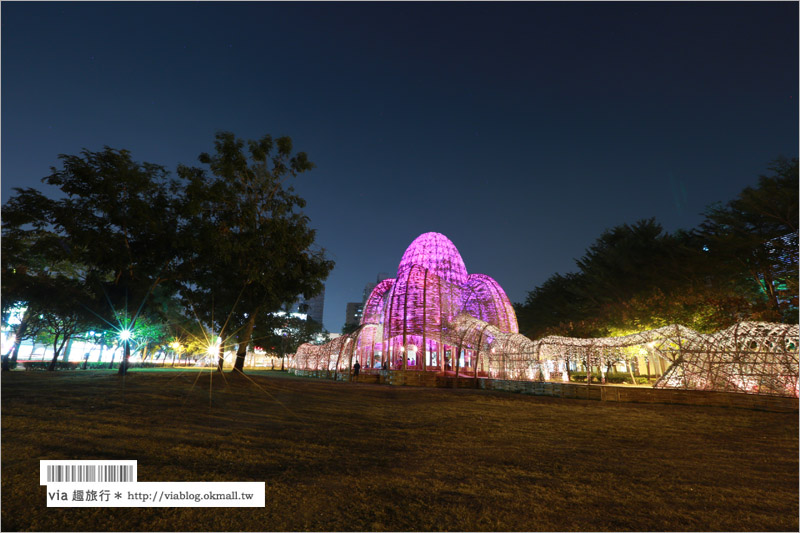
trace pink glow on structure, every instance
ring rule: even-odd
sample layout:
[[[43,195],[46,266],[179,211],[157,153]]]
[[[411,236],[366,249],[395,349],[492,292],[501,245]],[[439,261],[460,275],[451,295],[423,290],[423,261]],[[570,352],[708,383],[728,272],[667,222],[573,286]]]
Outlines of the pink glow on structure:
[[[372,291],[366,301],[359,330],[321,346],[303,345],[298,350],[295,362],[296,368],[334,372],[348,371],[352,360],[358,360],[364,369],[380,368],[449,371],[463,369],[477,375],[477,363],[483,357],[480,373],[490,372],[494,352],[488,352],[489,346],[497,335],[505,335],[513,340],[519,337],[516,316],[507,296],[497,282],[489,276],[478,274],[469,275],[458,251],[450,240],[442,234],[431,232],[418,236],[403,254],[396,278],[383,280]],[[519,372],[509,366],[510,373]]]
[[[429,232],[418,236],[409,246],[403,255],[398,268],[398,278],[414,265],[427,269],[442,280],[461,285],[467,283],[467,271],[459,252],[451,241],[444,235],[434,232]]]
[[[361,324],[382,324],[384,342],[396,351],[413,336],[425,335],[429,339],[438,338],[441,329],[461,314],[467,314],[494,326],[507,333],[518,333],[518,327],[514,310],[504,291],[494,279],[484,274],[468,274],[459,252],[447,237],[439,233],[432,232],[421,235],[414,240],[404,253],[395,279],[385,280],[375,287],[366,302]]]
[[[514,309],[500,285],[489,276],[481,274],[468,275],[462,259],[452,242],[439,233],[425,233],[413,241],[404,254],[395,279],[387,279],[378,284],[367,299],[359,329],[321,346],[303,344],[291,363],[295,368],[344,374],[350,372],[352,362],[358,360],[364,369],[432,371],[507,380],[568,379],[567,365],[584,360],[588,366],[603,369],[627,347],[669,365],[654,387],[753,393],[761,395],[799,396],[797,325],[745,321],[713,334],[700,334],[677,324],[621,337],[591,338],[547,337],[534,342],[519,333]]]
[[[386,301],[387,293],[391,290],[395,282],[395,278],[382,280],[372,291],[363,309],[361,324],[379,324],[383,322],[382,317]]]
[[[518,326],[514,310],[506,294],[497,282],[489,276],[482,274],[470,274],[463,295],[464,311],[474,317],[499,327],[500,331],[518,333]]]

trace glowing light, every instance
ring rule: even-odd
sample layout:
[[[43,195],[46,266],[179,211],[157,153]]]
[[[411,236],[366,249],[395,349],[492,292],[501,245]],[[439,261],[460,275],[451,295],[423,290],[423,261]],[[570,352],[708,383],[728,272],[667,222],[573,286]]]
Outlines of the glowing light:
[[[418,266],[428,270],[438,277],[448,282],[463,285],[467,280],[467,271],[459,252],[451,241],[444,235],[434,232],[429,232],[418,236],[405,251],[398,268],[398,278],[413,266]]]
[[[130,329],[125,328],[121,330],[120,331],[118,335],[120,339],[124,341],[128,340],[132,337],[132,333]]]
[[[500,285],[490,277],[482,274],[468,274],[459,252],[447,236],[430,231],[419,236],[408,246],[398,266],[397,277],[383,280],[371,292],[365,304],[360,323],[362,327],[360,331],[321,346],[310,344],[301,346],[298,351],[295,365],[299,368],[327,369],[344,359],[331,355],[336,354],[352,340],[356,343],[356,356],[364,363],[372,364],[376,354],[384,354],[388,351],[397,354],[407,354],[412,366],[417,364],[416,352],[427,354],[422,360],[439,361],[430,363],[441,368],[442,363],[437,355],[439,348],[425,347],[428,342],[445,343],[450,346],[461,344],[455,337],[462,333],[454,324],[463,316],[468,316],[492,327],[479,339],[472,339],[463,346],[492,342],[499,335],[518,335],[518,327],[514,309]],[[392,367],[397,363],[390,361]]]
[[[307,343],[300,346],[291,361],[293,368],[305,370],[345,370],[351,353],[366,369],[380,365],[388,369],[398,368],[397,355],[415,351],[414,346],[422,347],[424,368],[444,371],[443,362],[463,361],[462,355],[455,356],[458,347],[471,350],[481,376],[487,375],[493,379],[564,379],[568,362],[601,368],[618,357],[640,354],[651,362],[656,362],[656,375],[662,375],[654,387],[717,390],[734,390],[795,397],[799,395],[797,325],[744,322],[712,335],[701,334],[683,326],[673,325],[641,332],[634,330],[620,336],[588,339],[550,336],[534,341],[520,334],[513,308],[499,284],[489,276],[467,273],[461,256],[446,236],[436,233],[425,233],[414,240],[403,255],[395,278],[383,280],[372,291],[365,305],[359,330],[322,345]],[[409,353],[407,359],[413,361],[413,354]]]
[[[10,326],[17,325],[21,324],[24,314],[27,309],[26,305],[22,307],[16,307],[11,310],[9,315],[7,319],[7,324]]]
[[[207,348],[207,354],[211,356],[218,355],[221,343],[221,339],[219,337],[215,337],[209,344]]]

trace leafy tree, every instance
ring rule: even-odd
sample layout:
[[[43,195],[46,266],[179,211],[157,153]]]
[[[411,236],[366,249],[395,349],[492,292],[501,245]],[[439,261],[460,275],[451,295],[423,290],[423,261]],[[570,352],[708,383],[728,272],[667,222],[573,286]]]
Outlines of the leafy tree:
[[[797,161],[777,160],[771,167],[773,175],[760,177],[758,188],[748,187],[728,204],[711,206],[706,212],[706,220],[697,231],[668,233],[653,219],[640,221],[631,226],[624,225],[605,231],[577,262],[578,273],[553,276],[529,293],[524,304],[517,306],[521,332],[535,338],[550,334],[578,336],[598,336],[654,328],[678,322],[700,331],[714,331],[745,319],[778,320],[797,320],[797,260],[798,178]]]
[[[327,333],[321,324],[309,318],[304,319],[299,317],[288,315],[275,315],[269,328],[261,342],[278,352],[282,356],[296,352],[297,348],[302,344],[327,338]]]
[[[547,279],[544,283],[529,293],[524,304],[516,306],[520,332],[531,338],[539,338],[554,334],[583,337],[603,334],[603,329],[590,320],[597,311],[597,306],[585,297],[586,277],[579,273],[569,273],[565,275],[556,274]]]
[[[14,335],[14,342],[9,352],[3,355],[3,360],[9,364],[13,365],[17,362],[20,348],[23,341],[36,338],[40,332],[40,325],[34,312],[32,307],[28,306],[26,302],[16,302],[13,307],[9,307],[9,312],[3,320],[3,326],[10,326],[9,321],[11,308],[22,312],[20,322],[11,328]]]
[[[53,345],[54,351],[53,359],[48,369],[53,371],[59,356],[72,339],[93,323],[93,319],[86,310],[86,306],[92,299],[85,289],[83,283],[84,267],[75,261],[75,256],[60,235],[36,224],[35,211],[24,209],[31,206],[23,196],[12,198],[6,205],[3,212],[2,266],[3,310],[6,316],[12,308],[26,308],[16,332],[15,344],[10,355],[10,362],[16,362],[21,341],[26,338],[37,338]]]
[[[52,344],[54,349],[54,355],[47,369],[51,371],[55,369],[59,356],[70,341],[84,333],[91,323],[91,319],[82,310],[75,297],[81,297],[79,292],[74,293],[72,297],[65,297],[67,292],[72,292],[75,288],[61,289],[56,305],[52,303],[42,310],[39,320],[42,326],[40,331],[45,334]]]
[[[613,332],[632,332],[661,327],[673,323],[680,323],[700,331],[714,331],[725,327],[752,314],[752,303],[731,284],[720,278],[702,248],[701,242],[694,234],[680,231],[673,234],[666,233],[653,219],[640,221],[633,225],[622,225],[604,232],[577,263],[580,271],[564,276],[556,274],[530,292],[518,315],[521,331],[535,338],[551,334],[585,337],[607,336]]]
[[[216,153],[199,156],[206,169],[180,166],[180,181],[170,179],[163,166],[133,162],[129,152],[106,147],[101,152],[82,151],[79,156],[60,155],[62,166],[42,181],[59,188],[63,196],[52,200],[33,188],[21,189],[3,208],[3,315],[14,305],[28,304],[28,321],[50,313],[64,326],[86,310],[120,329],[135,329],[138,320],[172,322],[176,316],[170,307],[177,290],[201,320],[238,344],[236,366],[240,370],[257,321],[268,322],[269,314],[302,294],[309,298],[318,292],[333,263],[324,257],[324,251],[313,249],[315,232],[308,227],[308,219],[299,211],[305,203],[284,181],[314,167],[303,152],[294,154],[290,138],[263,138],[246,144],[229,133],[217,134]],[[38,296],[57,287],[69,304],[63,308]],[[131,342],[125,342],[126,351],[120,371],[126,371]],[[59,325],[59,340],[66,335]]]
[[[208,169],[180,166],[178,173],[186,182],[183,200],[187,209],[187,220],[182,233],[182,295],[204,321],[217,331],[222,338],[233,338],[238,346],[234,370],[242,371],[247,349],[258,321],[269,321],[268,314],[279,310],[285,303],[295,301],[300,293],[310,298],[322,290],[322,282],[333,267],[333,262],[325,259],[324,250],[314,250],[315,231],[308,227],[308,218],[299,211],[306,203],[285,181],[314,168],[304,152],[294,153],[290,137],[273,138],[267,135],[257,141],[244,142],[227,131],[216,135],[215,154],[202,153],[199,159]]]
[[[798,283],[798,160],[781,158],[774,161],[769,168],[773,173],[759,178],[758,187],[747,187],[735,198],[726,204],[714,204],[705,211],[706,220],[702,223],[697,233],[706,242],[709,258],[719,275],[741,282],[760,293],[756,298],[765,302],[759,318],[771,320],[796,320]]]
[[[161,166],[133,161],[129,152],[106,147],[100,152],[83,150],[79,156],[60,154],[61,166],[41,181],[59,188],[63,196],[52,200],[33,188],[16,189],[17,194],[4,207],[3,241],[10,236],[14,247],[20,247],[24,243],[34,243],[43,250],[41,256],[52,261],[66,256],[77,267],[75,280],[80,280],[88,291],[86,297],[75,300],[72,304],[91,309],[96,313],[108,317],[121,311],[130,316],[133,326],[138,315],[134,310],[139,310],[154,290],[170,291],[168,284],[176,258],[175,254],[179,206],[175,201],[177,182],[169,179],[167,171]],[[24,300],[32,287],[14,280],[8,283],[3,275],[3,290],[13,286],[14,298]],[[119,371],[126,372],[128,351]],[[128,301],[133,309],[128,313]],[[4,262],[4,274],[8,271]]]

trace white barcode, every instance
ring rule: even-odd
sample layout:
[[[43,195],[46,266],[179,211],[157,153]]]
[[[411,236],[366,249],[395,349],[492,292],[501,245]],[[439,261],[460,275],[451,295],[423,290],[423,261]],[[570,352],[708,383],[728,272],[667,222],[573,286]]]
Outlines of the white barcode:
[[[107,461],[93,460],[91,461],[40,461],[41,474],[40,479],[41,484],[56,483],[77,483],[81,482],[100,483],[127,483],[136,482],[136,461]]]

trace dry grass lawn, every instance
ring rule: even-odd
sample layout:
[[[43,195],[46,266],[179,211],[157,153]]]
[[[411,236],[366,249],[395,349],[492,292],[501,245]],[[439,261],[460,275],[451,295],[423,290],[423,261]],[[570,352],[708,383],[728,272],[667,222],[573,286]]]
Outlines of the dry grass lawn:
[[[132,372],[123,380],[111,372],[4,372],[2,376],[2,531],[362,531],[366,530],[433,531],[573,531],[610,530],[691,531],[798,530],[798,414],[681,405],[623,404],[529,396],[487,391],[415,388],[343,383],[297,378],[276,372],[252,373],[254,383],[241,377],[234,380],[192,372]],[[45,491],[39,484],[39,459],[137,459],[140,481],[266,481],[266,508],[46,508]]]

